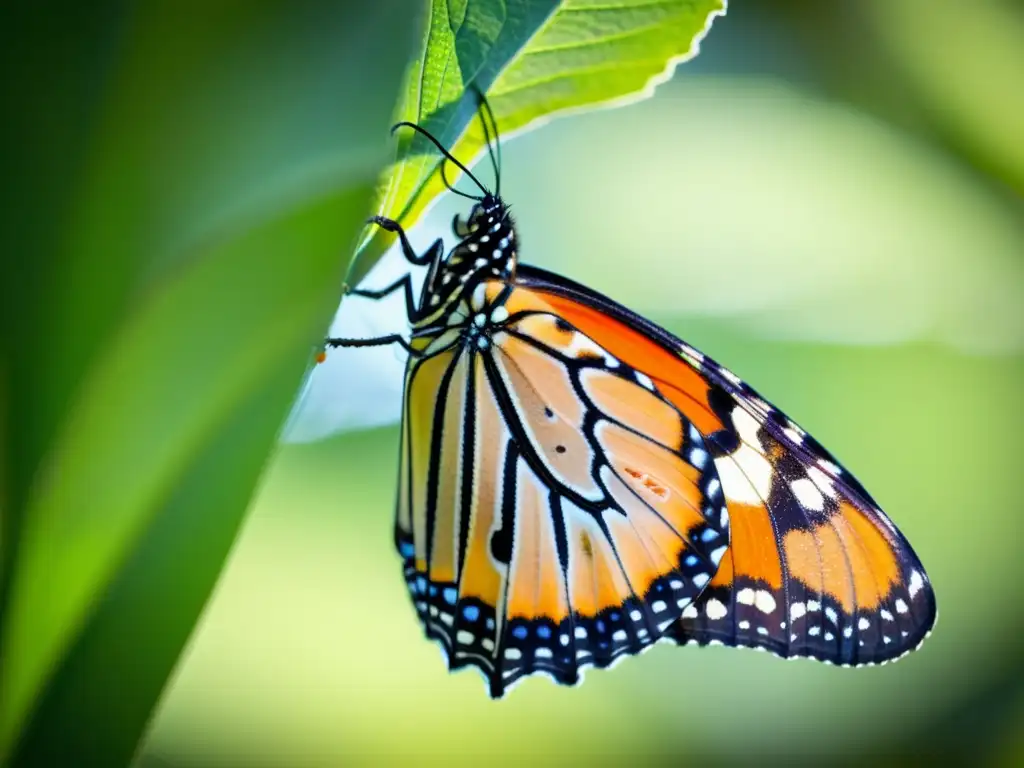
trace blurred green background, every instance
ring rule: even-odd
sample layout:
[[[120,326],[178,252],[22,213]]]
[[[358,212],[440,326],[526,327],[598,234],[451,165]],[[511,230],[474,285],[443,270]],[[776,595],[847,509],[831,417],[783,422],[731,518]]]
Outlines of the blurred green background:
[[[867,487],[911,540],[934,582],[941,617],[924,648],[895,665],[854,671],[723,648],[683,649],[660,646],[570,690],[533,679],[496,704],[471,671],[448,676],[436,646],[422,639],[391,543],[397,428],[350,431],[320,442],[281,447],[267,471],[215,592],[160,704],[138,762],[142,767],[375,765],[397,757],[416,762],[513,762],[525,754],[538,764],[775,761],[798,755],[847,760],[929,754],[1007,765],[1024,762],[1024,590],[1019,555],[1024,507],[1019,489],[1024,378],[1024,104],[1024,10],[1016,3],[988,0],[971,5],[913,0],[822,3],[775,0],[733,5],[702,43],[702,53],[645,103],[558,120],[505,145],[503,191],[518,217],[525,261],[561,271],[642,311],[736,372],[820,439]],[[311,94],[357,88],[365,72],[324,67],[319,82],[288,81],[294,101],[257,100],[261,110],[211,132],[211,147],[229,141],[238,164],[268,153],[259,128],[300,115],[326,144],[348,108]],[[311,7],[292,31],[295,63],[311,51],[329,52],[330,12]],[[422,248],[461,206],[445,199],[412,234]],[[168,163],[157,171],[160,186],[188,189],[190,168]],[[265,88],[266,71],[254,67],[246,88]],[[149,278],[160,282],[170,264],[154,261]],[[201,220],[213,215],[197,203],[189,215]],[[245,41],[257,61],[262,37]]]

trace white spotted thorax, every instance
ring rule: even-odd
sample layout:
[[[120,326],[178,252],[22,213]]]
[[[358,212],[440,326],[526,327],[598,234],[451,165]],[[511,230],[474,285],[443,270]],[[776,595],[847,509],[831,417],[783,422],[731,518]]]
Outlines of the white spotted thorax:
[[[422,317],[413,327],[413,338],[439,334],[446,335],[458,328],[465,343],[472,343],[484,348],[489,344],[489,332],[494,324],[504,321],[509,315],[502,305],[504,296],[491,302],[484,314],[483,283],[488,280],[511,281],[514,276],[517,262],[517,245],[514,224],[507,205],[496,195],[488,193],[471,210],[468,219],[464,220],[457,216],[453,223],[453,231],[460,240],[447,256],[432,266],[423,285],[420,301]]]

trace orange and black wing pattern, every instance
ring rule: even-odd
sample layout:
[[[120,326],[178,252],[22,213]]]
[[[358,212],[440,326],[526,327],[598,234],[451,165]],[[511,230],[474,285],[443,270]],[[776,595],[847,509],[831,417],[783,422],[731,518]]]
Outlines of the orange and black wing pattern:
[[[605,667],[664,638],[712,580],[729,548],[729,514],[705,432],[649,377],[567,322],[540,295],[497,280],[482,284],[452,311],[449,331],[434,329],[415,338],[406,375],[396,536],[412,601],[428,636],[441,644],[453,669],[471,665],[483,673],[493,697],[500,696],[525,675],[542,672],[562,684],[576,684],[587,666]],[[491,323],[498,329],[475,337],[472,329]]]
[[[916,648],[929,633],[936,619],[936,604],[929,578],[909,543],[853,476],[813,438],[726,369],[653,324],[591,290],[553,274],[523,265],[517,276],[517,290],[549,305],[560,320],[588,337],[623,364],[646,375],[660,400],[671,404],[700,435],[700,445],[709,452],[716,477],[704,493],[721,493],[729,515],[729,545],[713,578],[663,635],[681,644],[721,644],[765,649],[783,657],[807,657],[846,666],[886,663]]]

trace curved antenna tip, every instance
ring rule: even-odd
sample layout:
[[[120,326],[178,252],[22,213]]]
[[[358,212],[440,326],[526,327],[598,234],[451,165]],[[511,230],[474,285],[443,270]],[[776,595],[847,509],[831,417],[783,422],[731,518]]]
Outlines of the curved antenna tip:
[[[443,179],[447,188],[456,192],[444,177],[444,161],[449,160],[453,163],[470,178],[485,195],[489,193],[487,189],[472,172],[446,149],[438,139],[422,126],[408,121],[401,121],[392,126],[391,133],[393,134],[400,127],[409,127],[426,138],[439,150],[443,157],[441,166]],[[463,195],[475,199],[481,199],[467,195]]]

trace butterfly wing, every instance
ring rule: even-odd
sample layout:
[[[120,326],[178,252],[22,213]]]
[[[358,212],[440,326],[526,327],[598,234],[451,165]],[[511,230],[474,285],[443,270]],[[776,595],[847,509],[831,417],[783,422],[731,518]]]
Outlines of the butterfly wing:
[[[624,363],[648,375],[661,395],[673,404],[702,434],[712,457],[730,515],[730,546],[714,578],[666,634],[678,643],[719,643],[765,649],[784,657],[808,657],[844,665],[883,663],[918,647],[936,619],[935,597],[925,571],[909,543],[851,474],[808,434],[729,371],[660,328],[588,288],[542,270],[521,265],[517,278],[520,289],[549,304],[557,315]]]
[[[428,636],[439,641],[453,669],[471,664],[482,672],[493,696],[500,696],[521,677],[539,671],[564,684],[577,683],[585,666],[603,667],[649,646],[669,630],[712,578],[728,546],[728,520],[719,479],[702,434],[647,378],[565,323],[538,299],[495,281],[463,301],[454,318],[501,316],[501,330],[466,344],[467,326],[418,338],[413,343],[425,356],[410,360],[406,377],[396,538],[411,596]]]

